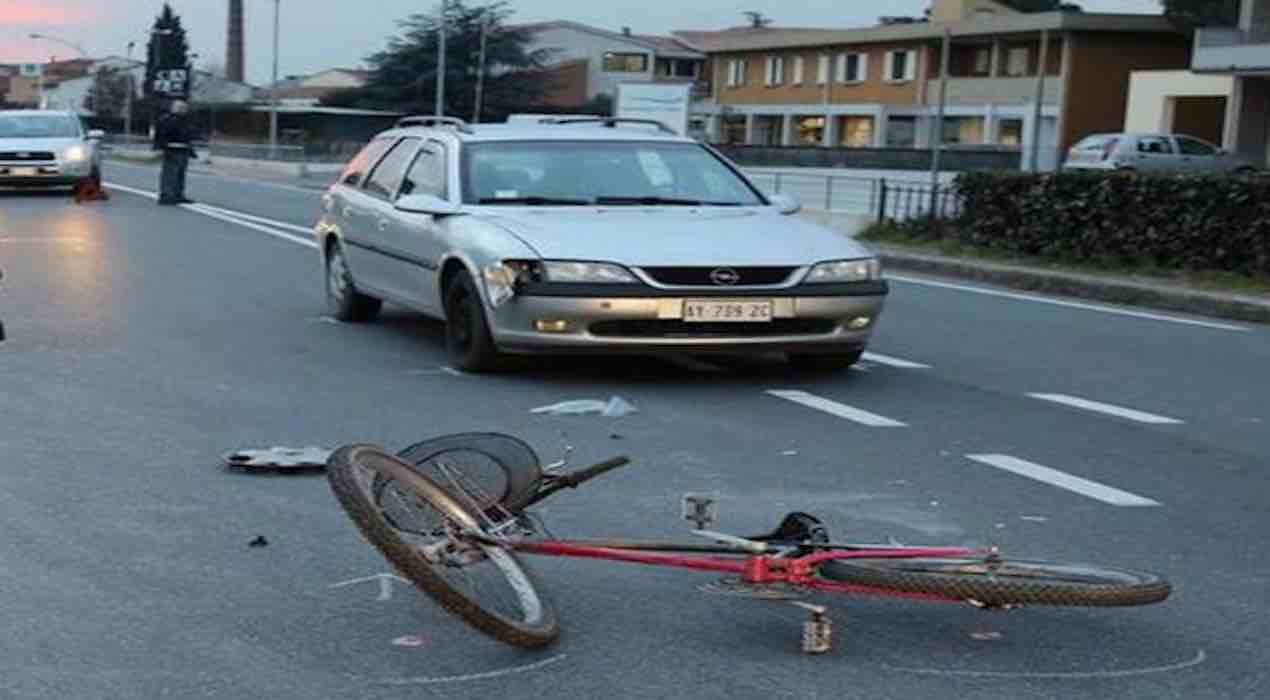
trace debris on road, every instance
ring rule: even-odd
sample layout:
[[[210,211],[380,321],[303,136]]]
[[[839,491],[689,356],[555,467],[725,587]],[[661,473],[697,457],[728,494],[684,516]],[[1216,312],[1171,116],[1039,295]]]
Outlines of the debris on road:
[[[610,439],[613,440],[624,440],[626,436],[616,433],[614,433],[610,435]]]
[[[796,450],[786,450],[782,452],[782,456],[798,456],[799,452]]]
[[[268,546],[269,542],[263,535],[259,535],[251,541],[249,543],[249,547],[258,548]]]
[[[638,409],[632,404],[620,397],[614,396],[607,401],[590,399],[567,401],[532,409],[531,414],[543,414],[556,416],[598,414],[605,417],[618,418],[637,413]]]
[[[225,465],[232,469],[242,469],[288,471],[296,471],[324,469],[333,450],[316,447],[294,448],[276,446],[268,449],[250,450],[242,450],[226,454],[224,458]]]
[[[1019,517],[1019,519],[1024,521],[1040,523],[1044,523],[1048,521],[1048,518],[1044,516],[1036,516],[1024,515]]]
[[[406,635],[392,640],[392,644],[396,646],[415,648],[424,646],[425,640],[422,636],[414,635]]]
[[[969,636],[973,639],[981,641],[988,641],[999,640],[1004,636],[999,632],[979,631],[981,632],[972,632]]]

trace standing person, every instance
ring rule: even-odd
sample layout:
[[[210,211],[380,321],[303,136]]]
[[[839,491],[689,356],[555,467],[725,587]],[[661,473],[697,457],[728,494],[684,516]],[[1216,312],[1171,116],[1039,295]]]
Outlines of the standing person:
[[[193,202],[185,196],[186,171],[189,159],[195,157],[192,145],[192,132],[187,115],[188,105],[185,101],[177,100],[171,103],[168,113],[160,121],[156,129],[154,148],[163,153],[160,187],[159,205],[172,205]]]

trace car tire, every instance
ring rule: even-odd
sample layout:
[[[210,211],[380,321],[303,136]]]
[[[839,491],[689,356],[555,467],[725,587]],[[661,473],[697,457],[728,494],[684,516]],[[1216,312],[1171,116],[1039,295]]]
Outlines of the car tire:
[[[461,271],[447,286],[444,293],[444,304],[446,319],[446,341],[447,351],[455,368],[464,371],[476,373],[494,371],[502,367],[502,358],[493,341],[479,292],[470,275]]]
[[[810,353],[788,353],[788,362],[795,371],[823,373],[846,370],[861,360],[864,350],[855,351],[843,353],[816,354]]]
[[[382,300],[362,293],[357,289],[340,245],[336,243],[331,246],[326,258],[325,293],[328,310],[335,319],[344,322],[366,322],[374,320],[382,309]]]

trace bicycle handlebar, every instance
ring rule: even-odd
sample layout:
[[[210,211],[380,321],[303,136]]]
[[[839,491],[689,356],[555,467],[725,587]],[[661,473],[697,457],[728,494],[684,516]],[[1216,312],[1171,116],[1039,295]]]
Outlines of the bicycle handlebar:
[[[534,504],[565,488],[576,488],[583,483],[603,474],[629,464],[631,460],[625,456],[620,456],[577,471],[559,476],[549,480],[543,488],[526,503],[524,507]]]

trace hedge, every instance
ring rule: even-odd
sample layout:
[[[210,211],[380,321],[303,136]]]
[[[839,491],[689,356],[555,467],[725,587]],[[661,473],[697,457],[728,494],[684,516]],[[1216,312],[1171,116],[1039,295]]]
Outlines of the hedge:
[[[994,173],[961,173],[955,184],[963,204],[958,219],[937,227],[905,227],[932,237],[953,238],[966,245],[1058,260],[1185,270],[1217,270],[1270,277],[1270,179],[1220,176],[1047,174]]]

